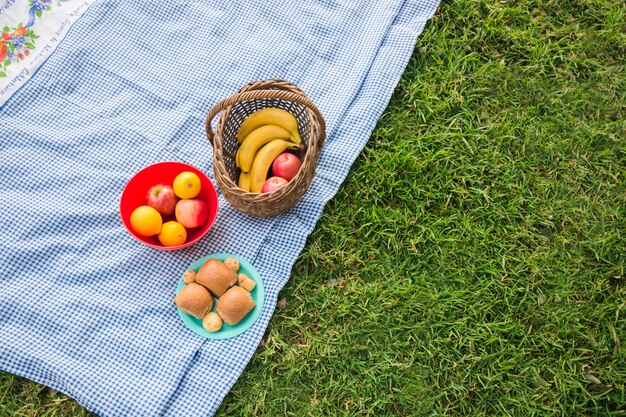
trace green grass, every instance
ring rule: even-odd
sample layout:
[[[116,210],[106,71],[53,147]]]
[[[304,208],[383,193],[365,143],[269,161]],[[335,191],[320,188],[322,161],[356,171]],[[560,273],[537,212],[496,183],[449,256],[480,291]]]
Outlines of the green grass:
[[[444,3],[439,14],[428,24],[389,105],[337,196],[330,202],[301,255],[281,296],[288,301],[285,309],[276,311],[261,345],[218,411],[217,416],[488,416],[626,416],[626,294],[624,272],[626,260],[626,4],[609,0],[533,1],[462,1]],[[89,416],[73,400],[24,379],[0,373],[0,415],[33,416]]]

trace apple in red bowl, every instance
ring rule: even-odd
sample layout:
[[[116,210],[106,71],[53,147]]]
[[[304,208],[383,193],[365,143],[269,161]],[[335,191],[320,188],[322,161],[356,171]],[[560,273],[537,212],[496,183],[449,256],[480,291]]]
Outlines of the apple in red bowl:
[[[192,245],[204,237],[212,227],[216,218],[218,210],[218,194],[211,180],[200,170],[190,165],[180,162],[169,161],[153,164],[139,171],[130,179],[122,193],[120,200],[120,214],[124,225],[131,235],[139,241],[153,248],[163,250],[178,250]],[[169,190],[164,190],[161,186],[165,185],[171,186],[178,174],[185,172],[193,172],[200,178],[200,193],[193,199],[203,201],[206,211],[196,209],[197,203],[183,210],[194,223],[194,227],[186,227],[187,235],[186,241],[180,245],[170,246],[163,246],[156,235],[150,236],[144,236],[134,231],[131,225],[130,218],[133,211],[140,206],[151,205],[162,214],[163,224],[169,221],[176,221],[175,209],[169,212],[171,202],[175,201],[174,207],[183,200],[169,194]],[[202,223],[203,216],[207,219]],[[156,185],[158,190],[153,189]]]
[[[193,198],[195,199],[182,199],[177,202],[175,206],[175,214],[176,220],[186,228],[194,228],[204,225],[207,219],[209,212],[207,204],[201,199]]]
[[[157,184],[150,188],[146,196],[146,204],[154,208],[163,216],[168,216],[174,213],[177,203],[179,199],[176,195],[171,185],[167,184]]]

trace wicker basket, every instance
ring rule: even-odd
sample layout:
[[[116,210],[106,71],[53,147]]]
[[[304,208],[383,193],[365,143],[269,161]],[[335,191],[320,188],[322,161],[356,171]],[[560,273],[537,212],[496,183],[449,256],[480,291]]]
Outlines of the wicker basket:
[[[263,217],[275,216],[294,206],[307,190],[314,176],[319,154],[325,138],[325,122],[321,113],[305,94],[293,84],[280,80],[271,79],[249,83],[232,96],[215,105],[209,112],[206,118],[206,134],[215,151],[213,165],[216,181],[226,200],[237,210],[248,215]],[[236,138],[238,130],[246,117],[255,111],[268,107],[275,107],[289,111],[297,119],[300,137],[304,146],[299,156],[302,161],[302,166],[298,174],[286,185],[271,193],[251,193],[243,190],[237,186],[240,170],[235,165],[235,157],[239,144]],[[214,117],[221,112],[221,116],[214,132],[211,125]]]

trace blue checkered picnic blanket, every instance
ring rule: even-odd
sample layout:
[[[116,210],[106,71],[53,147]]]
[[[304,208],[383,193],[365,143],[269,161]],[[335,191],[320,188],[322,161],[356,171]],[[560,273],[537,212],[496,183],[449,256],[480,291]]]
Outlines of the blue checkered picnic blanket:
[[[410,57],[418,35],[437,7],[438,0],[262,0],[136,1],[98,0],[91,6],[37,73],[0,109],[0,297],[0,368],[60,390],[101,416],[189,416],[213,414],[254,353],[273,313],[278,292],[289,279],[291,268],[328,201],[335,194],[370,135]],[[297,206],[276,218],[251,218],[236,211],[220,196],[220,212],[213,228],[203,240],[190,248],[176,252],[157,251],[139,243],[124,229],[118,212],[119,198],[127,181],[141,168],[163,160],[183,161],[199,168],[213,179],[212,150],[206,139],[203,124],[208,109],[249,82],[268,78],[284,79],[300,86],[322,111],[327,123],[327,138],[312,186]],[[259,271],[266,286],[266,302],[261,316],[249,331],[230,340],[207,340],[186,329],[172,302],[180,275],[195,259],[217,252],[236,253],[249,260]]]

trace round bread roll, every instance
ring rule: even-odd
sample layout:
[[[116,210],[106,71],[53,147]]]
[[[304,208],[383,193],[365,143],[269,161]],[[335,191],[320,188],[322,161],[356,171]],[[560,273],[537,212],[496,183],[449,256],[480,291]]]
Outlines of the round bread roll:
[[[250,292],[255,288],[256,284],[256,283],[253,279],[242,273],[241,273],[239,274],[238,275],[238,282],[240,286],[249,292]]]
[[[235,272],[238,272],[240,265],[239,261],[236,258],[232,257],[230,258],[225,259],[224,264],[230,268]]]
[[[222,318],[225,323],[232,326],[241,321],[256,305],[249,292],[238,286],[234,286],[224,293],[222,297],[218,299],[216,307],[218,313]]]
[[[209,332],[216,332],[220,330],[222,326],[223,322],[221,317],[215,312],[210,312],[203,318],[202,322],[203,328]]]
[[[208,311],[210,311],[213,305],[213,298],[207,289],[202,286],[195,283],[191,283],[186,285],[185,285],[175,298],[175,302],[178,308],[187,314],[197,318],[202,319]]]
[[[183,276],[183,281],[187,284],[188,284],[195,281],[196,272],[193,270],[186,270]]]
[[[242,273],[239,273],[238,276],[238,284],[240,285],[246,280],[250,278],[246,275]]]
[[[207,289],[216,297],[220,297],[231,287],[237,282],[237,274],[222,262],[216,259],[209,259],[200,268],[196,275],[196,282]]]

